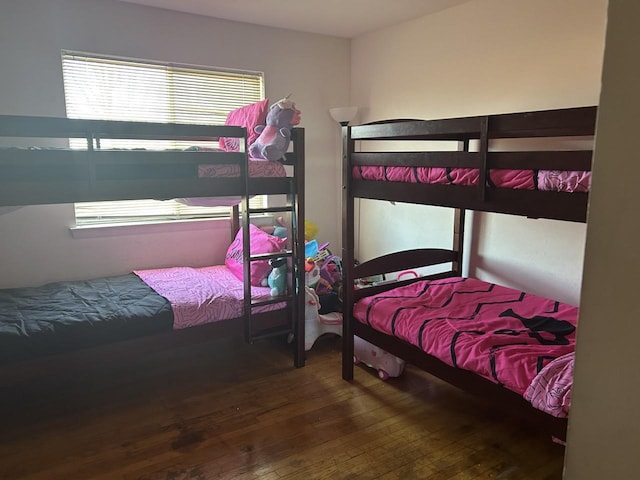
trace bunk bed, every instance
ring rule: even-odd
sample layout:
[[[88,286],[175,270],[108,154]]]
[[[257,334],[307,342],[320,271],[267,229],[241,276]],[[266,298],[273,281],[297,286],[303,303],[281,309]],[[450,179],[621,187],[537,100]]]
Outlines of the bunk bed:
[[[354,335],[359,337],[456,386],[483,397],[562,440],[566,434],[577,312],[576,307],[462,276],[465,210],[502,213],[529,217],[586,222],[596,106],[436,120],[391,120],[343,128],[343,273],[345,285],[354,285],[354,289],[344,289],[343,356],[342,376],[348,381],[354,377]],[[359,198],[449,207],[454,209],[452,249],[422,248],[392,253],[355,265],[354,202]],[[382,275],[399,278],[363,288],[360,280]],[[396,273],[409,270],[431,273],[408,279]],[[550,384],[554,375],[559,384]],[[544,397],[546,391],[557,398]]]
[[[276,162],[250,159],[247,153],[247,129],[243,127],[112,121],[0,115],[0,208],[7,212],[28,205],[136,199],[182,199],[196,205],[203,198],[209,206],[219,197],[224,197],[225,204],[233,203],[231,223],[240,280],[223,266],[136,271],[125,275],[86,281],[59,282],[39,287],[0,290],[0,362],[7,363],[181,329],[200,329],[199,335],[215,335],[241,331],[249,342],[268,336],[287,335],[293,342],[294,366],[304,365],[304,183],[304,128],[292,128],[291,145],[284,158]],[[256,247],[252,215],[279,214],[288,219],[288,236],[276,248],[266,251]],[[270,289],[255,285],[252,278],[255,266],[263,266],[273,257],[287,260],[287,287],[282,295],[271,297]],[[185,148],[146,147],[101,148],[111,141],[123,139],[139,142],[177,142],[194,146]],[[284,206],[256,209],[249,206],[249,197],[260,194],[284,196]],[[219,149],[219,139],[235,139],[240,151]],[[219,302],[220,293],[235,292],[234,304],[226,307]],[[69,139],[84,139],[85,149],[72,149],[67,147]],[[210,311],[204,312],[190,304],[192,299],[197,307],[208,304]],[[224,280],[223,287],[214,287],[221,275]],[[54,307],[60,307],[59,318],[55,319]]]

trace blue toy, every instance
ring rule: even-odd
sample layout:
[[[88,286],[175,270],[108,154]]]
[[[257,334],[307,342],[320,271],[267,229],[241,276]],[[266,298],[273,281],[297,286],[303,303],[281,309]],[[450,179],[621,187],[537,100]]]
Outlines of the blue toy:
[[[296,125],[300,123],[300,111],[295,108],[295,103],[289,100],[288,96],[271,106],[266,118],[266,125],[260,125],[255,128],[255,132],[259,134],[258,138],[249,146],[249,153],[252,158],[264,159],[274,161],[279,160],[284,158],[290,142],[292,126]]]
[[[285,258],[280,258],[276,259],[270,259],[269,264],[272,268],[272,269],[267,278],[267,283],[271,290],[270,294],[273,297],[279,296],[284,294],[286,286],[286,281],[287,263]]]

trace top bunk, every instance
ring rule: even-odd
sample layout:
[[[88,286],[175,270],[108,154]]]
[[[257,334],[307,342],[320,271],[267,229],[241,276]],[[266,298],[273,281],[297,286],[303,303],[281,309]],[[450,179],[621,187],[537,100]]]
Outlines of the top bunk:
[[[292,193],[304,187],[296,181],[296,170],[304,164],[304,128],[292,128],[290,149],[280,161],[251,160],[247,153],[247,132],[244,127],[117,121],[89,120],[47,117],[0,115],[0,206],[13,206],[117,200],[190,198]],[[238,139],[240,152],[226,151],[219,148],[220,137]]]
[[[434,120],[390,120],[343,128],[343,174],[345,186],[345,199],[362,198],[441,206],[542,218],[585,222],[591,176],[591,165],[597,106]]]

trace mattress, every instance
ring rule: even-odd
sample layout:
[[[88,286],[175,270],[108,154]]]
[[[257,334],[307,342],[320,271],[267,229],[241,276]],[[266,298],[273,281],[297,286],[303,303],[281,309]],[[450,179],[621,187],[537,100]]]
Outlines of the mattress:
[[[359,300],[354,307],[354,318],[385,334],[392,335],[419,348],[453,367],[471,371],[522,396],[540,372],[555,360],[574,352],[578,314],[577,307],[498,285],[469,278],[454,277],[432,281],[420,281]]]
[[[591,171],[530,170],[491,169],[487,176],[487,186],[495,188],[571,192],[589,192],[591,183]],[[426,167],[364,166],[353,167],[353,179],[360,180],[385,181],[411,183],[436,184],[470,186],[477,185],[479,180],[479,169]]]
[[[173,314],[169,302],[154,291],[134,274],[83,281],[53,283],[38,287],[7,289],[0,290],[0,363],[19,360],[41,355],[69,351],[172,330]]]
[[[281,162],[274,161],[256,160],[249,157],[248,169],[249,177],[258,178],[278,178],[286,176],[286,171],[284,166]],[[232,164],[227,165],[223,164],[202,164],[198,166],[198,177],[203,178],[220,177],[218,178],[235,177],[240,176],[240,165]],[[242,198],[239,196],[220,196],[217,197],[183,198],[175,199],[181,203],[193,206],[231,206],[239,204]]]
[[[244,284],[224,265],[199,268],[179,267],[134,271],[138,276],[156,292],[169,300],[174,314],[173,329],[180,329],[240,317],[244,314]],[[270,287],[251,286],[252,299],[266,299],[271,298]],[[254,313],[280,309],[286,306],[284,301],[252,308]]]
[[[22,360],[42,355],[71,351],[128,339],[240,317],[244,312],[243,284],[225,265],[199,268],[179,267],[137,271],[127,275],[82,281],[52,283],[38,287],[8,289],[0,290],[0,363]],[[253,299],[270,298],[270,287],[251,287]],[[252,308],[254,313],[286,308],[285,301]]]

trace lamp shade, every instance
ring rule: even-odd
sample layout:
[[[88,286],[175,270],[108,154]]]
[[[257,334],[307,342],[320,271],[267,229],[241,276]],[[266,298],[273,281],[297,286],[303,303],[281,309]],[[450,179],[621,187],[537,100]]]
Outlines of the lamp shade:
[[[347,107],[340,107],[330,108],[329,111],[330,114],[334,120],[344,126],[348,125],[349,121],[351,121],[356,115],[359,107],[353,106],[349,106]]]

